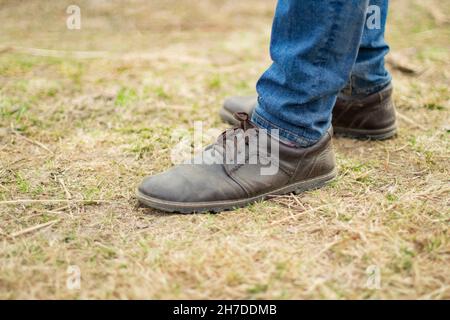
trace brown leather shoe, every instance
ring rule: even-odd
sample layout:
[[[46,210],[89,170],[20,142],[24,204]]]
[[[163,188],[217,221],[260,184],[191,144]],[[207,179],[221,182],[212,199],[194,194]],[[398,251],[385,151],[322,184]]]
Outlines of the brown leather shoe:
[[[174,166],[166,172],[145,178],[137,190],[137,196],[140,202],[147,206],[165,211],[185,213],[200,212],[217,212],[245,206],[255,202],[264,200],[272,196],[291,193],[297,193],[323,186],[336,176],[335,159],[331,139],[332,134],[331,130],[316,144],[307,148],[297,148],[286,145],[273,137],[266,134],[264,130],[256,128],[248,119],[248,114],[237,114],[241,127],[228,130],[212,145],[206,148],[202,155],[209,160],[202,163],[196,162]],[[276,170],[266,170],[269,162],[276,165]],[[244,162],[236,161],[235,155],[244,155]],[[260,148],[265,145],[270,146],[270,152],[266,153]],[[259,147],[251,149],[250,144],[256,141],[265,141],[256,143]],[[228,162],[224,159],[234,159],[234,162]],[[264,134],[267,140],[260,140]],[[214,162],[210,159],[219,160]]]
[[[395,135],[397,130],[395,109],[392,97],[393,88],[391,84],[388,87],[372,95],[363,97],[351,97],[341,94],[338,98],[333,110],[333,118],[332,123],[335,134],[354,138],[380,140],[387,139]],[[252,114],[257,102],[257,96],[248,96],[244,97],[233,97],[226,100],[219,113],[222,119],[226,122],[236,125],[236,120],[231,116],[236,112],[244,112]]]

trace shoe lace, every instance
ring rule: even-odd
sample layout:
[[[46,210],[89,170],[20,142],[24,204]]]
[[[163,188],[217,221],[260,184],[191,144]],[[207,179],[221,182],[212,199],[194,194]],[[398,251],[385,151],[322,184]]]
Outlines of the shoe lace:
[[[239,121],[239,125],[235,127],[225,130],[218,138],[214,144],[207,148],[207,150],[210,148],[219,155],[223,157],[231,152],[235,155],[239,155],[244,150],[240,150],[239,147],[248,146],[250,139],[246,132],[251,129],[255,130],[257,136],[258,132],[257,128],[251,123],[250,118],[248,114],[244,112],[238,112],[233,115],[235,119]],[[246,152],[245,160],[248,160],[248,153],[247,155],[248,148],[245,148],[244,152]],[[245,139],[245,143],[242,143],[242,139]]]

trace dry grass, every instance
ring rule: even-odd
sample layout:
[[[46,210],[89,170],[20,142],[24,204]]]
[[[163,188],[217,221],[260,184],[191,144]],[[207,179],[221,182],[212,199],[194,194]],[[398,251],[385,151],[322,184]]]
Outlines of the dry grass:
[[[222,127],[217,112],[223,97],[232,94],[252,93],[255,80],[268,64],[267,48],[274,1],[173,0],[167,1],[80,1],[83,17],[81,32],[65,30],[65,1],[0,1],[0,248],[0,298],[354,298],[358,299],[397,298],[450,298],[449,179],[449,78],[449,5],[444,0],[425,6],[418,0],[393,0],[388,36],[393,48],[391,61],[396,87],[395,99],[401,116],[399,138],[384,142],[368,142],[339,139],[335,141],[340,169],[339,178],[328,187],[299,196],[286,196],[231,212],[215,215],[169,215],[135,206],[134,189],[144,175],[158,172],[169,166],[170,132],[179,127],[190,128],[195,120],[203,120],[208,127]],[[89,59],[81,55],[47,57],[40,52],[28,48],[109,52],[101,57]],[[67,267],[78,265],[82,273],[81,290],[66,289]],[[367,288],[368,266],[377,266],[381,273],[381,288]]]

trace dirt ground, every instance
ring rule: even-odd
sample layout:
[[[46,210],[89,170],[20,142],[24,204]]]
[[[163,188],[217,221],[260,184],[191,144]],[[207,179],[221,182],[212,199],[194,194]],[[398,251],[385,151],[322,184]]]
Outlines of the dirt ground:
[[[395,79],[395,97],[400,126],[398,138],[382,142],[357,141],[341,138],[334,140],[340,172],[338,178],[325,188],[296,196],[285,196],[224,214],[172,215],[138,207],[133,192],[143,177],[170,167],[171,131],[181,128],[190,129],[195,121],[203,121],[206,127],[224,129],[217,112],[225,96],[253,93],[256,80],[269,64],[268,45],[275,0],[76,1],[81,10],[81,30],[68,30],[66,8],[74,1],[0,1],[0,298],[125,299],[273,298],[278,299],[392,299],[396,298],[435,299],[450,298],[450,178],[450,124],[449,120],[450,92],[450,1],[392,0],[387,36],[393,50],[387,61]]]

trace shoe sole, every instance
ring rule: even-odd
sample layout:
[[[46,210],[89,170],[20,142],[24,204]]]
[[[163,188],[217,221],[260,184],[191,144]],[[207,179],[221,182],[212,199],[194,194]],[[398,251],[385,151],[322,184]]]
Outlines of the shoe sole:
[[[144,194],[137,190],[137,197],[140,203],[146,206],[156,209],[168,212],[173,212],[186,214],[191,213],[196,213],[211,212],[215,213],[240,208],[257,202],[266,200],[270,197],[292,193],[297,194],[310,190],[319,188],[325,185],[334,179],[337,175],[337,171],[335,168],[333,171],[327,174],[311,179],[295,183],[264,194],[249,198],[244,199],[220,201],[202,202],[179,202],[167,201],[151,197]]]
[[[397,127],[395,123],[394,125],[385,128],[374,130],[355,129],[342,127],[337,127],[333,126],[334,134],[336,136],[346,137],[351,138],[363,140],[384,140],[389,139],[393,137],[397,134]]]
[[[393,137],[397,134],[397,128],[396,123],[392,126],[380,129],[372,130],[356,129],[341,127],[333,127],[334,135],[336,136],[345,137],[362,140],[386,140]],[[226,109],[222,107],[222,108],[219,112],[220,117],[223,121],[232,125],[239,125],[239,121],[236,120],[231,112]]]

